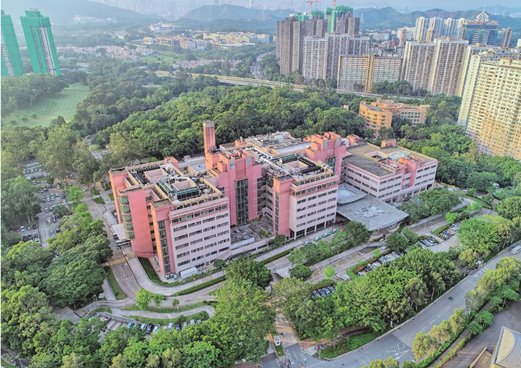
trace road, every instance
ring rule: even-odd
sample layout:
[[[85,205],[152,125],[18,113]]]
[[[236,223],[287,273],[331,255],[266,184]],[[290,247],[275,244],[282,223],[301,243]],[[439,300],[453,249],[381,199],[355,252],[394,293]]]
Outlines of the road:
[[[474,288],[480,278],[486,270],[495,268],[496,264],[504,257],[512,256],[509,247],[481,268],[464,279],[450,290],[411,319],[401,325],[362,347],[339,357],[331,361],[319,361],[303,351],[297,344],[291,347],[292,351],[298,350],[292,353],[294,361],[290,367],[342,367],[357,368],[366,366],[373,360],[386,358],[392,356],[401,362],[413,359],[410,347],[416,333],[430,330],[432,326],[440,323],[451,316],[456,308],[465,308],[465,294]],[[521,253],[514,256],[521,260]]]
[[[212,77],[217,78],[219,82],[224,84],[239,85],[276,88],[287,87],[297,91],[303,91],[309,87],[305,85],[294,84],[276,81],[272,81],[263,79],[247,78],[209,74],[191,73],[193,77],[198,76]],[[344,94],[349,94],[369,98],[382,98],[385,96],[386,98],[406,100],[416,100],[418,97],[410,97],[386,95],[351,91],[347,92],[339,90],[336,90],[337,93]]]
[[[456,356],[444,365],[444,368],[451,368],[468,367],[479,354],[484,347],[489,347],[490,351],[491,352],[497,341],[500,333],[501,327],[504,326],[512,329],[516,331],[521,331],[521,300],[512,304],[508,310],[501,312],[494,316],[494,323],[480,335],[476,336],[461,349]]]

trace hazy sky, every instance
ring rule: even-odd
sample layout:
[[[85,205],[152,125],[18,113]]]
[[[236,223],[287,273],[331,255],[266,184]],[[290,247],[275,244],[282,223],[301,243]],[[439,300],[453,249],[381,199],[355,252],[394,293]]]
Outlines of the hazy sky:
[[[355,7],[366,7],[370,6],[381,7],[390,6],[399,9],[409,8],[409,10],[423,10],[435,8],[440,8],[448,10],[463,10],[481,8],[483,7],[483,1],[459,0],[379,0],[356,0],[348,1],[342,0],[336,2],[340,4],[350,4]],[[521,0],[500,0],[502,1],[493,0],[487,1],[487,6],[495,6],[500,5],[506,7],[521,7]],[[321,2],[321,4],[328,4],[327,0]]]

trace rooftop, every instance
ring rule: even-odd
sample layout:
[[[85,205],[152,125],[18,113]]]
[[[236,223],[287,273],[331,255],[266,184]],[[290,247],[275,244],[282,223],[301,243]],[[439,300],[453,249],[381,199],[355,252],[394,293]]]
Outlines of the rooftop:
[[[383,201],[371,196],[364,196],[363,198],[342,204],[340,194],[337,209],[337,213],[351,221],[361,222],[370,231],[375,231],[394,226],[408,217],[407,213],[398,209]]]
[[[151,190],[154,195],[154,202],[167,200],[174,204],[178,204],[191,201],[192,199],[199,198],[203,199],[212,196],[220,196],[224,195],[205,178],[205,172],[200,170],[202,165],[201,158],[188,159],[177,167],[168,157],[166,160],[127,167],[122,170],[127,172],[127,190],[133,190],[137,188],[147,188]],[[195,167],[191,167],[190,163],[194,163]]]
[[[339,185],[337,199],[339,205],[351,203],[359,200],[365,197],[367,195],[358,189],[350,185],[344,183]]]
[[[515,331],[503,326],[492,358],[492,367],[513,368],[518,368],[521,361],[521,333]]]
[[[418,162],[424,162],[435,161],[434,159],[402,147],[388,147],[382,148],[375,145],[364,142],[350,147],[349,146],[348,151],[351,155],[346,157],[346,160],[356,166],[377,176],[385,176],[392,173],[403,164],[400,163],[401,158]]]
[[[269,153],[274,156],[301,151],[310,146],[310,142],[305,142],[301,139],[293,137],[289,132],[277,132],[272,134],[254,136],[246,139],[247,142],[261,149],[265,149]]]

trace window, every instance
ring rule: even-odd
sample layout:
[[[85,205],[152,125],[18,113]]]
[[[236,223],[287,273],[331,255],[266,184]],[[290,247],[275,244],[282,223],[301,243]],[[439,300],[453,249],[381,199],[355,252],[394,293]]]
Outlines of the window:
[[[248,179],[244,179],[236,182],[236,192],[237,214],[237,225],[240,226],[244,225],[248,223]]]

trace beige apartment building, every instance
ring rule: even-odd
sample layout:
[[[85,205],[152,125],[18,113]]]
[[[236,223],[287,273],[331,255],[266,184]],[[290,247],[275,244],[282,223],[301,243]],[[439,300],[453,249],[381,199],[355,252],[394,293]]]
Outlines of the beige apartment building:
[[[429,77],[431,73],[435,48],[435,44],[422,42],[408,41],[405,47],[403,60],[402,75],[401,79],[410,83],[415,90],[420,89],[427,90],[429,83]]]
[[[400,80],[402,63],[402,59],[397,57],[392,57],[371,55],[355,56],[348,55],[340,57],[338,76],[338,89],[345,91],[358,91],[371,92],[374,84],[386,81],[393,82]]]
[[[486,61],[480,65],[472,99],[469,108],[467,124],[467,132],[476,142],[480,151],[491,154],[509,156],[521,161],[521,60],[510,58],[504,58],[498,61]]]
[[[466,51],[468,46],[468,41],[464,40],[447,40],[439,39],[435,41],[435,48],[431,73],[429,80],[428,90],[433,94],[437,94],[456,95],[465,58]]]
[[[467,123],[470,107],[474,96],[474,91],[480,67],[483,62],[488,61],[497,61],[505,57],[521,59],[521,50],[508,49],[504,49],[488,46],[490,47],[470,47],[468,51],[469,60],[464,67],[466,69],[464,75],[463,72],[460,79],[462,85],[461,92],[458,92],[458,96],[462,97],[461,105],[458,119],[458,123],[465,126]]]

